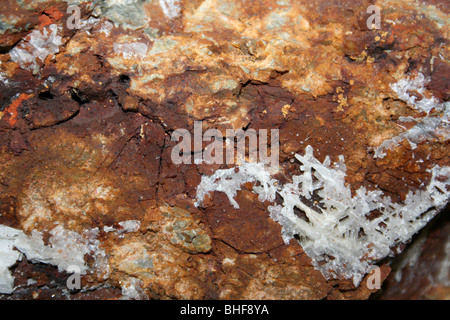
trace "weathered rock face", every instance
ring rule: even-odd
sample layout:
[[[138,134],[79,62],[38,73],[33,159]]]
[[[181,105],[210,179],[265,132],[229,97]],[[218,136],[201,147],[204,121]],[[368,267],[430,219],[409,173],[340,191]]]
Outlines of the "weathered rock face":
[[[214,0],[51,1],[7,0],[0,4],[0,207],[0,254],[22,251],[22,261],[0,267],[4,298],[24,298],[247,299],[367,299],[374,291],[363,281],[320,269],[339,256],[322,251],[323,261],[316,260],[317,245],[306,246],[301,232],[291,239],[285,235],[290,224],[308,223],[314,227],[313,212],[342,210],[337,198],[335,208],[326,204],[334,199],[320,196],[322,185],[301,200],[306,207],[293,209],[297,217],[287,224],[270,207],[288,205],[279,188],[274,201],[259,198],[255,181],[244,184],[235,196],[236,208],[224,192],[210,192],[199,206],[196,192],[204,177],[234,166],[200,163],[174,164],[171,153],[178,142],[171,139],[173,131],[182,128],[194,133],[194,121],[202,121],[204,131],[215,127],[226,135],[226,129],[278,129],[280,142],[279,169],[273,175],[275,189],[292,182],[294,177],[307,171],[296,159],[312,146],[317,163],[327,168],[342,155],[345,162],[345,188],[349,188],[348,202],[363,194],[364,202],[348,207],[343,219],[378,221],[381,235],[390,227],[397,235],[385,242],[392,254],[400,252],[414,232],[404,235],[392,221],[419,221],[416,232],[448,202],[449,174],[449,102],[448,1],[429,0],[421,3],[396,0],[375,1],[381,10],[381,29],[369,29],[367,9],[374,1]],[[370,248],[380,245],[369,241],[357,260],[366,265],[379,263],[382,282],[391,270],[384,254],[375,255]],[[82,270],[81,290],[69,291],[65,280],[74,272],[70,264]],[[448,282],[432,284],[436,289],[426,297],[437,298],[448,296]],[[370,232],[342,230],[341,234],[363,241]],[[74,16],[67,6],[76,5],[80,13],[79,24],[72,28]],[[448,266],[448,255],[441,249],[435,258]],[[399,209],[392,217],[387,217],[387,207]],[[374,201],[365,209],[370,194]],[[74,249],[65,255],[66,246]]]
[[[380,299],[441,299],[446,300],[450,299],[449,267],[450,243],[450,227],[448,211],[431,223],[422,231],[418,234],[416,239],[412,243],[402,254],[395,259],[392,265],[392,271],[383,285],[383,289],[373,296]]]

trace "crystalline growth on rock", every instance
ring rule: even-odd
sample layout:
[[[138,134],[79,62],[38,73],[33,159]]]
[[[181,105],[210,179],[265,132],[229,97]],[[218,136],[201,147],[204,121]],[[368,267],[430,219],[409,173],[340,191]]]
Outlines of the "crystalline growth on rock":
[[[249,170],[249,165],[245,164],[237,169],[218,170],[210,177],[203,177],[197,191],[197,198],[200,202],[209,191],[224,191],[234,207],[240,208],[234,198],[242,183],[259,181],[262,187],[253,190],[260,195],[259,200],[274,201],[276,192],[283,198],[283,202],[269,207],[271,217],[282,226],[282,238],[287,243],[292,239],[296,238],[313,262],[314,266],[327,278],[341,278],[352,279],[357,286],[372,264],[392,254],[392,248],[401,243],[405,243],[444,207],[448,200],[447,189],[450,185],[450,168],[436,166],[431,169],[431,181],[424,190],[410,191],[402,203],[395,203],[380,190],[369,191],[361,186],[353,197],[350,187],[345,184],[345,166],[343,157],[339,157],[339,162],[332,165],[328,156],[322,164],[313,155],[313,148],[308,145],[304,156],[296,155],[302,174],[293,176],[292,182],[278,187],[263,166],[257,168],[252,163],[251,168],[257,170]],[[381,213],[377,218],[369,219],[369,215],[375,211]],[[313,200],[317,205],[312,205]]]
[[[27,69],[35,72],[43,63],[48,56],[59,52],[59,48],[62,44],[62,37],[58,35],[60,27],[55,24],[43,28],[42,31],[38,30],[34,30],[23,40],[9,52],[12,60],[20,65],[23,69]]]
[[[415,78],[410,78],[402,79],[395,83],[390,86],[392,90],[396,93],[399,98],[404,101],[409,105],[414,107],[416,110],[425,112],[429,114],[433,108],[439,111],[443,110],[442,109],[442,105],[439,104],[437,99],[433,97],[428,98],[424,95],[425,89],[425,85],[430,81],[424,77],[420,72]],[[420,94],[421,98],[419,99],[415,96],[409,93],[414,91]]]
[[[75,266],[79,269],[81,273],[86,273],[87,269],[84,259],[84,255],[90,253],[88,241],[76,232],[65,230],[60,225],[50,232],[50,246],[44,245],[42,234],[34,229],[31,236],[27,236],[23,233],[20,234],[15,244],[16,247],[27,256],[27,259],[34,262],[38,262],[56,265],[60,271],[67,271],[70,266]]]
[[[160,5],[165,15],[170,19],[172,19],[176,17],[180,14],[181,9],[178,0],[159,0]]]
[[[293,176],[293,183],[283,186],[279,192],[283,200],[283,205],[268,207],[272,218],[283,226],[283,239],[287,242],[297,235],[304,250],[313,260],[316,266],[327,278],[336,277],[352,278],[357,285],[367,271],[370,265],[392,254],[391,248],[398,244],[406,242],[428,222],[448,201],[446,189],[450,184],[450,168],[442,168],[435,166],[431,171],[432,175],[431,182],[425,190],[410,191],[402,203],[394,203],[379,190],[369,191],[364,188],[357,189],[356,195],[352,196],[350,188],[345,185],[345,170],[342,163],[332,168],[328,159],[322,164],[312,157],[312,148],[308,147],[305,156],[295,155],[302,164],[302,176]],[[303,199],[313,196],[319,201],[318,207],[314,209],[307,205]],[[383,214],[371,220],[367,217],[375,210]],[[302,211],[308,219],[303,219],[296,214],[296,210]],[[442,183],[437,177],[446,178]],[[317,182],[311,184],[312,179]]]
[[[142,43],[115,43],[114,46],[114,51],[119,54],[123,54],[121,55],[126,59],[138,58],[142,58],[146,55],[148,50],[148,46],[146,44]]]
[[[21,257],[21,253],[14,249],[14,244],[16,239],[22,231],[20,231],[6,226],[0,225],[0,293],[4,293],[9,294],[13,292],[14,286],[14,279],[9,270],[9,268],[13,266]]]
[[[238,203],[234,200],[238,190],[241,190],[241,185],[248,182],[260,182],[261,186],[255,186],[254,191],[259,194],[259,200],[264,201],[274,201],[276,192],[276,188],[273,184],[277,181],[271,178],[269,172],[265,170],[263,164],[245,163],[235,169],[235,168],[220,170],[216,171],[211,177],[203,176],[200,184],[197,189],[197,206],[201,203],[206,195],[210,192],[215,191],[225,192],[234,208],[238,209],[239,207]]]
[[[104,251],[100,247],[100,242],[96,239],[98,235],[98,229],[87,230],[84,234],[81,235],[73,231],[64,229],[61,225],[50,231],[49,246],[44,243],[43,236],[39,231],[33,230],[30,237],[20,230],[0,225],[0,293],[13,293],[14,279],[8,269],[15,264],[17,260],[20,260],[23,253],[30,262],[38,262],[57,266],[59,271],[68,271],[75,270],[81,274],[86,274],[89,269],[85,261],[85,255],[92,255],[95,260],[93,267],[97,271],[102,272],[105,276],[108,272],[109,268],[106,262],[106,256]]]
[[[118,223],[119,225],[122,229],[116,232],[119,234],[134,232],[138,231],[141,225],[140,221],[136,220],[129,220],[127,221],[123,221]]]
[[[450,135],[449,127],[450,121],[450,102],[439,103],[435,97],[427,97],[425,93],[425,85],[430,81],[420,73],[415,77],[408,77],[390,85],[391,89],[395,92],[398,97],[419,113],[423,113],[427,114],[423,118],[401,117],[400,120],[410,122],[415,122],[416,124],[408,130],[382,142],[375,150],[375,158],[385,158],[387,149],[392,149],[399,145],[402,140],[406,139],[414,149],[418,143],[438,137],[441,137],[443,141],[449,139]],[[432,111],[440,113],[436,115],[430,114]],[[417,95],[411,94],[413,91]]]

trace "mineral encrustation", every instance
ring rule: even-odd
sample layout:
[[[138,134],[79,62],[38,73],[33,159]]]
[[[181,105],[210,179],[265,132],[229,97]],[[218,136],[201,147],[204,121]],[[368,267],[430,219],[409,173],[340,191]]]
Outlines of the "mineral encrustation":
[[[309,0],[1,0],[0,11],[0,299],[366,299],[378,291],[386,278],[385,292],[379,296],[441,299],[450,297],[448,227],[439,216],[449,202],[450,175],[449,2],[445,0]],[[247,157],[232,162],[203,160],[214,140],[215,152],[237,148],[229,131],[241,132],[251,141],[250,133],[268,131],[267,152],[278,156],[277,165],[270,168]],[[415,266],[428,275],[426,293],[421,293]],[[181,151],[177,131],[193,135]],[[215,140],[206,137],[209,128],[216,132]],[[402,251],[409,259],[395,260]],[[435,218],[432,233],[426,225]],[[174,156],[186,156],[180,164]],[[423,248],[435,248],[428,256]],[[402,269],[405,288],[401,292]]]

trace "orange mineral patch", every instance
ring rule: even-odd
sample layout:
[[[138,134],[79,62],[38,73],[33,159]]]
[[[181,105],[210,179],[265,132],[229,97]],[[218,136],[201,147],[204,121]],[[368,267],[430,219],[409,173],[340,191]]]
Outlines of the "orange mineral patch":
[[[45,12],[41,15],[39,17],[40,26],[43,27],[52,24],[61,19],[64,15],[61,11],[56,8],[52,7],[44,11]]]
[[[9,121],[11,127],[15,125],[17,121],[18,112],[17,110],[23,101],[31,97],[32,96],[31,94],[21,93],[19,97],[10,104],[5,110],[6,114],[10,114]]]

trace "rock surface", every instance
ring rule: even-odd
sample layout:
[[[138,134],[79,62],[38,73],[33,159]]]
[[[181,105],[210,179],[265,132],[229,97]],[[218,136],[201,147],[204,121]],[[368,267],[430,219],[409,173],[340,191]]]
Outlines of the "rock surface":
[[[211,192],[201,206],[196,206],[197,187],[203,177],[230,166],[217,164],[174,164],[170,156],[177,142],[170,139],[173,132],[181,128],[194,132],[194,121],[203,121],[203,131],[210,129],[279,129],[280,138],[280,168],[274,177],[283,185],[301,170],[293,155],[304,154],[307,146],[312,146],[317,160],[345,158],[347,184],[354,194],[359,189],[380,190],[396,204],[404,201],[410,191],[425,190],[432,178],[431,169],[450,167],[449,146],[449,2],[434,0],[420,2],[395,0],[375,1],[381,9],[381,29],[367,28],[368,8],[374,1],[309,1],[179,0],[56,1],[6,0],[0,4],[0,224],[22,231],[25,239],[39,231],[42,246],[57,247],[56,227],[78,234],[87,248],[84,258],[87,271],[81,277],[81,290],[69,290],[65,283],[71,272],[55,259],[44,262],[32,248],[10,270],[14,279],[14,292],[1,298],[42,299],[116,299],[366,299],[377,290],[365,286],[368,275],[357,285],[350,279],[324,277],[296,240],[282,241],[282,226],[270,217],[269,202],[260,201],[249,182],[234,197],[240,208],[235,208],[223,192]],[[426,297],[438,299],[448,297],[448,277],[443,275]],[[80,24],[75,28],[68,27],[72,15],[66,11],[70,4],[80,7]],[[389,260],[377,261],[383,281],[390,272]],[[449,262],[442,249],[436,255],[436,260]],[[400,253],[407,243],[401,243],[391,250]],[[438,180],[447,184],[450,177],[440,176]],[[381,212],[372,211],[370,219],[378,217]],[[448,225],[441,232],[448,237]],[[439,191],[448,196],[448,189]]]
[[[450,269],[449,265],[450,247],[450,226],[448,208],[447,212],[439,217],[417,235],[410,246],[398,257],[394,260],[391,273],[383,285],[383,289],[375,294],[373,298],[384,299],[399,299],[403,300],[408,299],[435,299],[450,300],[450,290],[449,275]]]

